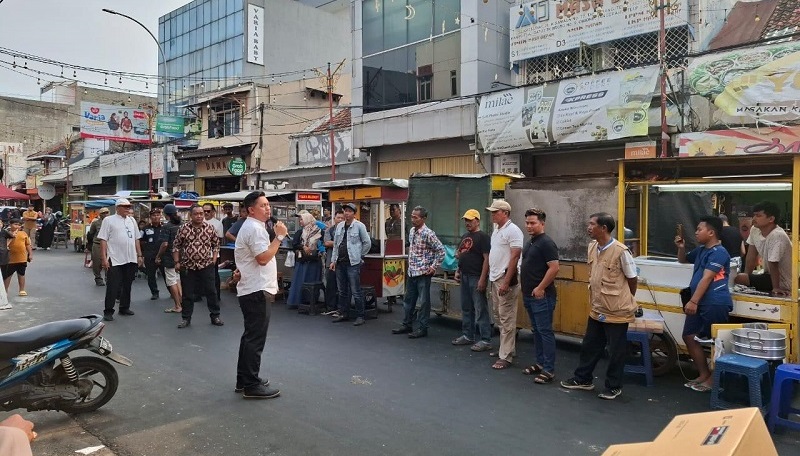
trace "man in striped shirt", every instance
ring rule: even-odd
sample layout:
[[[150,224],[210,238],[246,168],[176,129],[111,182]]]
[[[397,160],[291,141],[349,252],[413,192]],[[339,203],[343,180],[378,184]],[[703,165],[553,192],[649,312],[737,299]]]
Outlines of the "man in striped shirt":
[[[427,336],[428,323],[431,306],[430,299],[430,293],[431,279],[444,259],[445,251],[435,232],[425,225],[428,214],[427,210],[420,206],[413,208],[411,216],[412,227],[409,236],[408,275],[404,305],[405,316],[401,327],[392,330],[392,334],[408,334],[409,338],[415,339]],[[417,315],[418,329],[413,331],[413,320],[418,298],[422,300],[421,306]]]

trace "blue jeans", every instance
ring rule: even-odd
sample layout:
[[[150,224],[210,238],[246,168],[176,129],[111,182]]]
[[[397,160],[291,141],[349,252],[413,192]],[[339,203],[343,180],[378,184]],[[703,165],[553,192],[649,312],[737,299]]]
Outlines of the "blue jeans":
[[[475,341],[475,330],[477,321],[480,340],[489,343],[491,339],[491,322],[488,305],[486,290],[482,292],[476,291],[480,276],[476,275],[466,275],[462,274],[460,287],[462,318],[462,331],[464,336],[471,340]]]
[[[431,306],[430,297],[431,275],[424,275],[414,277],[407,277],[406,289],[406,293],[403,306],[405,313],[403,325],[410,328],[413,327],[413,322],[417,300],[421,299],[421,306],[419,312],[417,312],[418,328],[420,331],[427,332]]]
[[[351,298],[351,294],[355,301],[356,317],[365,318],[365,305],[360,283],[360,276],[361,264],[353,266],[346,262],[337,262],[336,267],[336,276],[338,292],[338,308],[340,315],[347,317],[349,313],[349,309]]]
[[[553,315],[556,304],[556,297],[546,294],[543,298],[539,299],[532,296],[523,296],[524,305],[530,318],[534,335],[536,358],[536,362],[542,366],[544,371],[550,373],[554,373],[556,349],[555,339],[553,329]]]

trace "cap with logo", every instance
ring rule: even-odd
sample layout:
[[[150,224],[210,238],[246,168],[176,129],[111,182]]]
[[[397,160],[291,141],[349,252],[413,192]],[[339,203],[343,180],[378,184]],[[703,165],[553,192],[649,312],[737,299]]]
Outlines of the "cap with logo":
[[[475,219],[480,220],[480,214],[477,210],[473,209],[468,209],[464,214],[462,219],[473,220]]]
[[[491,212],[495,212],[499,210],[503,210],[509,212],[511,211],[511,207],[509,203],[503,200],[496,200],[492,203],[493,204],[485,209]]]

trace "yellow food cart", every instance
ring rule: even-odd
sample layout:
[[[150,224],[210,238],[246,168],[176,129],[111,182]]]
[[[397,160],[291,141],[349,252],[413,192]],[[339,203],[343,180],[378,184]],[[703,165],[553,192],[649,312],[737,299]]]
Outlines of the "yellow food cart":
[[[362,285],[374,287],[376,297],[386,297],[389,310],[396,302],[396,297],[404,294],[406,263],[406,232],[405,217],[401,215],[399,232],[387,233],[387,222],[392,216],[390,210],[393,205],[398,205],[401,214],[405,214],[405,207],[408,196],[408,181],[403,179],[373,178],[360,178],[336,181],[313,183],[313,189],[327,190],[330,202],[339,206],[346,203],[355,203],[357,209],[356,218],[366,225],[366,228],[372,239],[378,241],[371,253],[366,255],[361,275]]]

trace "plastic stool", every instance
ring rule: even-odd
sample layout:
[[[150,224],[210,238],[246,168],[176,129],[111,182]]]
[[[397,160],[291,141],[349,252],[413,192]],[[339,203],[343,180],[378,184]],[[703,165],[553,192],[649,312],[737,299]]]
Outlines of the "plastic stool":
[[[320,281],[316,282],[305,282],[302,287],[300,303],[298,306],[298,313],[306,313],[309,315],[316,315],[319,311],[325,307],[324,294],[325,286],[323,282]],[[323,301],[319,302],[319,295],[321,291],[323,294]]]
[[[800,409],[796,409],[791,407],[794,391],[796,386],[795,382],[800,382],[800,364],[784,364],[779,366],[776,371],[771,398],[768,421],[768,427],[771,433],[774,431],[776,425],[787,427],[796,430],[800,430],[800,421],[788,420],[788,414],[800,414]]]
[[[642,374],[645,376],[646,386],[649,387],[653,385],[653,374],[651,353],[649,344],[650,334],[646,332],[632,331],[627,331],[627,340],[630,342],[639,343],[641,347],[641,356],[642,364],[626,364],[624,368],[624,373]]]
[[[713,376],[713,385],[710,402],[711,408],[724,409],[729,409],[742,407],[742,405],[726,401],[720,397],[720,392],[724,390],[721,380],[724,374],[736,374],[746,377],[748,383],[749,403],[743,406],[758,407],[766,415],[767,404],[764,403],[762,392],[762,382],[766,376],[767,385],[769,385],[769,369],[768,364],[765,360],[736,354],[726,354],[716,360]]]

